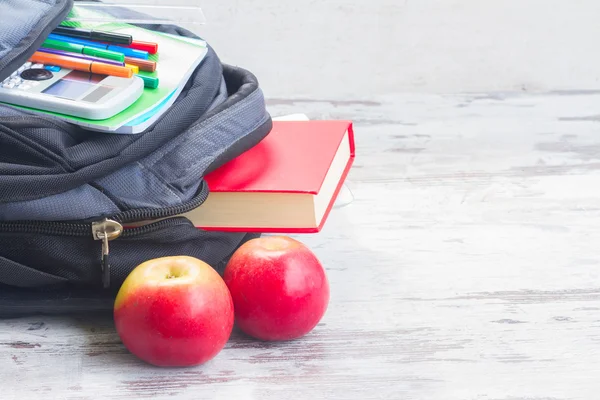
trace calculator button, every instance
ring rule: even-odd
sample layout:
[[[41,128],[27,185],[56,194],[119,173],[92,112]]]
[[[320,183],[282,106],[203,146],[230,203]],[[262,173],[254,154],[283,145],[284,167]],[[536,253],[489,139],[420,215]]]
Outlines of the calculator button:
[[[31,86],[26,84],[22,84],[17,87],[17,89],[22,90],[27,90],[31,88]]]
[[[27,69],[31,67],[32,65],[32,63],[30,62],[26,62],[24,65],[25,69]]]
[[[41,81],[50,79],[53,77],[53,73],[45,69],[32,68],[26,70],[21,73],[21,78],[28,81]]]
[[[15,87],[15,84],[11,82],[7,82],[9,83],[4,83],[2,86],[2,87],[7,89],[11,89]]]
[[[19,77],[12,77],[9,82],[11,82],[15,84],[16,85],[18,85],[22,83],[24,81]]]
[[[52,65],[47,65],[43,68],[52,72],[59,72],[61,71],[61,67]]]
[[[42,69],[44,68],[44,64],[34,64],[29,68],[36,69]]]
[[[10,77],[14,77],[18,75],[19,73],[19,71],[14,71],[10,76]]]

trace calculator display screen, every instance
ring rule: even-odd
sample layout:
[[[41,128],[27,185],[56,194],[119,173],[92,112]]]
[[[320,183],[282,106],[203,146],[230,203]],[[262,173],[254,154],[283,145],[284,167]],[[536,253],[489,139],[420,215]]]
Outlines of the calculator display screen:
[[[58,97],[74,100],[78,99],[92,88],[97,88],[81,100],[91,102],[97,102],[112,90],[114,88],[107,86],[97,84],[107,76],[103,75],[94,74],[77,71],[73,71],[44,90],[43,93],[52,95]]]

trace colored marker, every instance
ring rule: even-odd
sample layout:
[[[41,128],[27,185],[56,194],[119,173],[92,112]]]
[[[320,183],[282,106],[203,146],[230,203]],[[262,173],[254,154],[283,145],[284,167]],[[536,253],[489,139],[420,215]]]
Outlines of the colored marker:
[[[139,67],[141,71],[152,72],[156,71],[156,62],[149,60],[145,60],[134,58],[129,57],[125,57],[125,62],[128,64],[135,65]]]
[[[81,54],[75,53],[59,50],[44,48],[39,48],[38,51],[46,53],[71,57],[86,60],[99,62],[103,62],[108,64],[120,66],[125,66],[125,62],[120,62],[97,57],[83,55]]]
[[[72,57],[41,52],[37,51],[31,57],[29,61],[35,63],[54,65],[64,68],[75,70],[119,77],[130,78],[133,76],[133,72],[130,68],[113,65],[105,63],[84,60]]]
[[[158,44],[156,43],[133,40],[131,44],[127,45],[121,44],[120,47],[125,47],[138,50],[147,52],[150,54],[156,54],[158,51]],[[108,44],[110,43],[105,43]]]
[[[42,47],[59,50],[76,53],[122,62],[124,62],[124,56],[123,54],[101,49],[86,46],[79,44],[64,42],[52,39],[48,39],[42,43]]]
[[[148,52],[150,54],[156,54],[158,51],[158,44],[156,43],[148,42],[133,40],[131,44],[128,47],[139,50]]]
[[[149,55],[148,52],[134,49],[126,47],[115,45],[109,45],[106,50],[117,52],[123,54],[124,56],[142,59],[148,59]]]
[[[128,45],[132,43],[132,35],[120,34],[111,32],[91,30],[64,26],[59,26],[52,31],[62,35],[85,39],[107,42],[117,44],[123,44]]]
[[[52,33],[48,35],[48,39],[56,40],[62,42],[78,44],[101,49],[107,49],[108,45],[101,43],[78,38],[55,34]]]
[[[125,64],[125,66],[131,69],[132,69],[132,70],[134,74],[138,74],[139,72],[139,68],[140,67],[129,64]]]
[[[142,75],[135,75],[141,78],[144,82],[144,85],[146,88],[150,88],[154,89],[158,87],[159,85],[159,79],[154,77],[150,77]]]
[[[111,45],[104,43],[98,42],[72,37],[65,36],[52,33],[47,37],[50,39],[59,41],[67,43],[71,43],[105,50],[122,54],[125,56],[143,59],[148,59],[148,52],[142,51],[121,46]]]

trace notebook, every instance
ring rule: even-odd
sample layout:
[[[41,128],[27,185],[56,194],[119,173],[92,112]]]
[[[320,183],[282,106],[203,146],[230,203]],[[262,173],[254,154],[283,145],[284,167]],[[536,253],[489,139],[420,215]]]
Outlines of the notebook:
[[[196,209],[183,215],[198,227],[207,230],[277,233],[315,233],[321,230],[327,218],[355,158],[355,149],[353,127],[351,121],[274,121],[272,131],[256,146],[204,177],[210,189],[210,193],[205,203]]]

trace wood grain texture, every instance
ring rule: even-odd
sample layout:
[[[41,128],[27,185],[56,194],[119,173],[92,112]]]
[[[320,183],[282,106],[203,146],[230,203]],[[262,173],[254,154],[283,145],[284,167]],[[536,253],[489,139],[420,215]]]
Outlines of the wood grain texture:
[[[277,344],[257,343],[236,332],[221,354],[205,366],[188,369],[160,370],[139,362],[122,347],[109,316],[28,318],[0,321],[1,399],[105,399],[148,398],[265,400],[296,399],[559,400],[597,399],[600,386],[600,256],[598,252],[600,197],[599,93],[574,91],[539,94],[501,93],[474,95],[414,95],[383,97],[360,102],[295,99],[270,99],[273,115],[304,111],[312,118],[350,118],[356,121],[357,160],[347,183],[355,198],[351,204],[334,210],[322,234],[298,236],[314,250],[327,268],[332,290],[331,304],[322,323],[303,340]]]
[[[221,58],[246,67],[259,76],[262,86],[270,96],[286,97],[298,94],[311,98],[351,97],[357,99],[367,98],[375,94],[505,91],[544,91],[575,88],[600,89],[600,59],[597,55],[597,39],[600,35],[600,25],[596,22],[600,11],[600,2],[593,0],[566,1],[562,0],[332,0],[325,1],[311,0],[278,1],[258,0],[201,0],[208,24],[188,26],[213,44]]]

